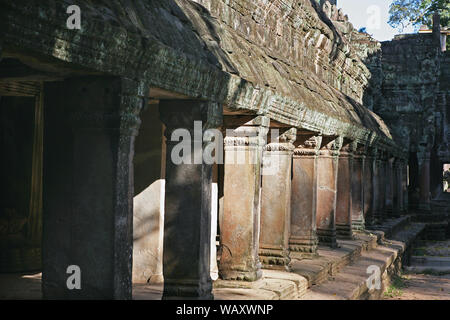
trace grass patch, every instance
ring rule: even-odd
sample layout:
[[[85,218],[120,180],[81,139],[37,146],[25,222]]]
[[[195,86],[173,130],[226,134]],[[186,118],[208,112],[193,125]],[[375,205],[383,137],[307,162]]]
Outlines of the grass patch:
[[[431,269],[426,269],[420,272],[422,274],[436,276],[441,276],[445,275],[450,274],[450,272],[448,271],[438,271]]]
[[[415,248],[413,251],[413,255],[416,256],[425,256],[427,253],[426,248],[424,248],[418,247],[420,248]]]
[[[405,280],[407,279],[400,275],[393,275],[391,279],[391,283],[384,293],[384,296],[388,298],[392,298],[400,296],[403,294],[403,289],[407,287]]]

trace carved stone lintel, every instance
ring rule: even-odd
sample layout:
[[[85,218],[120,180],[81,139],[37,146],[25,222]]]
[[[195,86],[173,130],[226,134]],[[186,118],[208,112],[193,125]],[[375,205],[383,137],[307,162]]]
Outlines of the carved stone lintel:
[[[111,80],[105,79],[106,92],[121,92],[117,95],[119,103],[118,108],[112,108],[108,105],[101,105],[101,108],[87,109],[74,109],[69,111],[69,122],[74,129],[103,129],[120,130],[121,136],[137,136],[141,122],[139,115],[146,103],[147,98],[144,94],[144,89],[146,86],[144,82],[137,82],[124,78]],[[115,101],[105,101],[114,107]],[[93,84],[98,86],[97,81]]]

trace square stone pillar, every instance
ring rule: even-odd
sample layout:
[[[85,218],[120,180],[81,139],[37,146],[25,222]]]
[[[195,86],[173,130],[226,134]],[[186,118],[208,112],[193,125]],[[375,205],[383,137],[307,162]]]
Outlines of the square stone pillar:
[[[337,246],[336,239],[336,211],[337,189],[338,164],[339,158],[339,152],[342,147],[343,141],[342,137],[339,137],[329,142],[329,140],[322,141],[322,146],[319,152],[317,162],[317,194],[316,213],[317,235],[319,240],[319,244],[327,245],[333,248]]]
[[[418,210],[425,212],[431,212],[431,205],[430,182],[430,151],[425,151],[418,155],[419,169],[419,189],[420,187],[419,195],[419,199]]]
[[[166,126],[165,133],[167,149],[166,154],[164,238],[163,263],[164,286],[163,299],[212,299],[212,283],[210,275],[211,223],[212,162],[206,161],[207,150],[214,145],[211,140],[213,129],[221,125],[222,111],[217,103],[186,100],[162,100],[159,104],[160,116],[161,120]],[[217,147],[216,152],[221,148],[221,141],[215,141]],[[221,138],[220,131],[216,130],[219,136],[214,139]]]
[[[402,210],[401,197],[402,190],[401,183],[401,165],[400,160],[401,159],[395,158],[393,164],[393,209],[392,216],[395,217],[399,217]]]
[[[353,160],[353,170],[351,178],[352,196],[352,230],[364,230],[365,223],[364,216],[364,209],[363,186],[363,178],[365,154],[365,150],[364,146],[356,142],[352,142]]]
[[[377,212],[379,197],[379,182],[377,161],[378,149],[374,146],[367,148],[366,153],[367,157],[365,160],[366,165],[365,168],[370,171],[370,189],[371,191],[369,196],[367,191],[364,193],[364,197],[365,205],[367,205],[366,202],[370,204],[368,209],[365,214],[365,226],[371,226],[377,224],[376,216]],[[370,190],[368,188],[364,190]]]
[[[289,270],[288,266],[290,261],[289,254],[289,241],[291,218],[291,190],[292,158],[294,147],[293,143],[296,139],[296,129],[293,128],[282,133],[279,137],[275,137],[276,141],[271,140],[265,148],[263,155],[264,164],[263,169],[262,185],[261,208],[261,228],[259,244],[259,256],[264,268],[275,269]]]
[[[291,253],[295,252],[303,256],[313,256],[317,255],[317,248],[318,242],[316,224],[317,181],[317,155],[321,145],[322,140],[321,136],[302,135],[298,133],[297,138],[298,146],[294,149],[293,162],[293,172],[291,202],[291,232],[289,240],[289,246]]]
[[[386,163],[386,184],[385,188],[386,192],[385,204],[386,208],[386,216],[390,217],[394,217],[394,205],[393,201],[394,191],[394,163],[395,159],[393,157],[389,156],[388,157]]]
[[[403,180],[403,159],[398,158],[396,162],[396,166],[397,170],[396,169],[397,176],[396,180],[397,184],[397,204],[398,214],[401,216],[405,211],[404,207]]]
[[[250,120],[246,116],[242,117],[225,118],[224,128],[226,128],[225,147],[223,215],[221,229],[221,240],[222,252],[219,267],[219,274],[222,279],[229,280],[237,280],[254,281],[262,277],[261,266],[258,254],[259,246],[261,192],[261,172],[262,152],[265,145],[270,119],[263,116],[259,116]]]
[[[144,104],[147,88],[144,84],[121,78],[107,77],[84,77],[68,79],[62,82],[46,83],[44,87],[45,97],[44,106],[45,120],[44,137],[43,216],[43,265],[42,290],[44,299],[131,299],[132,291],[133,183],[133,168],[134,140],[140,124],[139,113]]]
[[[337,237],[343,239],[352,239],[352,197],[351,178],[353,171],[353,159],[351,143],[352,142],[344,140],[344,144],[340,152],[339,159],[338,168],[337,191],[336,218],[336,227]]]
[[[402,159],[401,166],[401,174],[402,192],[403,214],[408,212],[409,208],[408,193],[408,162],[406,159]]]
[[[386,186],[387,182],[387,156],[385,151],[380,151],[380,155],[377,161],[378,169],[379,173],[378,178],[379,182],[378,187],[379,185],[379,204],[377,214],[376,213],[378,223],[382,223],[386,218],[386,196],[387,190]]]
[[[372,215],[373,217],[373,195],[374,191],[373,178],[374,180],[373,173],[373,168],[374,156],[372,151],[371,153],[372,148],[368,145],[366,145],[365,148],[364,168],[363,173],[363,200],[364,204],[363,207],[364,223],[365,227],[373,222]]]

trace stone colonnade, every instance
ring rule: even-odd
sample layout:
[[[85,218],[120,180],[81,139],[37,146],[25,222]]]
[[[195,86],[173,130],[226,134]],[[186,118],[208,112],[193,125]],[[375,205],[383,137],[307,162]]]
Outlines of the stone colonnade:
[[[225,160],[223,186],[224,193],[220,232],[221,253],[219,267],[220,278],[224,280],[255,281],[262,277],[261,268],[288,270],[291,257],[315,257],[319,245],[335,247],[339,238],[352,239],[355,233],[365,229],[367,224],[373,225],[381,223],[390,216],[396,216],[404,212],[404,160],[386,148],[363,141],[352,141],[341,136],[326,136],[294,128],[284,128],[274,141],[269,138],[268,132],[277,125],[265,116],[226,116],[223,122]],[[165,242],[165,254],[165,264],[184,264],[193,257],[204,262],[203,268],[193,267],[196,272],[175,278],[171,276],[165,283],[173,288],[182,288],[188,284],[192,288],[203,288],[202,290],[178,291],[164,289],[165,298],[189,297],[206,298],[210,292],[211,279],[205,270],[209,270],[206,242],[202,244],[204,250],[197,251],[189,259],[183,255],[175,256],[176,252],[184,249]],[[180,242],[199,244],[202,240],[186,233],[181,234],[188,224],[188,221],[179,224],[180,231],[171,231],[178,236]],[[172,204],[184,197],[178,196],[178,200],[167,201],[166,215],[184,215],[186,209],[179,205],[174,208]],[[201,170],[203,179],[188,179],[190,185],[197,184],[196,190],[208,190],[208,176]],[[176,170],[179,177],[182,166],[167,165],[168,170]],[[164,267],[165,278],[171,275],[170,270]],[[210,232],[204,229],[205,237]],[[173,176],[168,172],[167,179]],[[205,204],[205,217],[208,210]],[[205,221],[203,228],[209,226]],[[200,203],[200,194],[196,195]],[[197,256],[203,252],[204,257]],[[274,160],[277,165],[273,168]]]
[[[255,281],[262,277],[262,268],[289,270],[290,258],[315,256],[319,245],[335,247],[338,238],[352,239],[354,231],[364,230],[366,222],[378,223],[387,218],[388,208],[391,215],[405,212],[406,162],[383,147],[363,141],[354,141],[342,136],[328,136],[298,128],[282,127],[265,116],[223,116],[222,107],[217,103],[192,100],[160,100],[159,117],[165,126],[166,148],[163,269],[164,281],[163,299],[183,298],[213,299],[210,271],[212,191],[213,164],[197,156],[216,143],[217,138],[207,134],[208,129],[222,128],[224,138],[220,144],[224,151],[223,199],[221,212],[219,276],[224,280]],[[45,134],[47,138],[44,149],[43,292],[45,298],[131,298],[133,166],[134,139],[140,126],[139,113],[145,102],[145,84],[125,79],[107,77],[86,77],[45,85]],[[193,138],[189,144],[191,152],[181,157],[190,161],[174,161],[172,155],[177,149],[179,139],[172,139],[178,128]],[[66,285],[67,269],[71,265],[80,266],[83,290],[69,290]],[[277,137],[268,134],[273,127],[280,129]],[[196,121],[201,122],[201,135],[196,134]],[[385,177],[389,177],[389,188],[385,187]]]

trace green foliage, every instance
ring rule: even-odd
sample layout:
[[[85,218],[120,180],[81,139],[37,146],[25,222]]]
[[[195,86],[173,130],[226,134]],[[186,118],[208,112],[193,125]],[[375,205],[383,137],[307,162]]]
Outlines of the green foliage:
[[[419,26],[424,24],[432,28],[432,16],[434,12],[438,12],[441,17],[441,25],[444,27],[449,26],[450,16],[450,0],[393,0],[389,10],[390,17],[388,22],[391,26],[400,30],[401,33],[408,25]]]
[[[407,280],[400,275],[394,275],[391,279],[391,284],[384,293],[384,296],[387,297],[391,298],[395,297],[400,296],[403,294],[403,289],[407,287],[406,281],[404,280]]]
[[[414,251],[413,255],[418,256],[425,256],[427,254],[426,249],[427,248],[422,248],[418,247],[420,248],[415,248]]]

